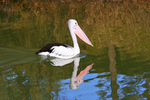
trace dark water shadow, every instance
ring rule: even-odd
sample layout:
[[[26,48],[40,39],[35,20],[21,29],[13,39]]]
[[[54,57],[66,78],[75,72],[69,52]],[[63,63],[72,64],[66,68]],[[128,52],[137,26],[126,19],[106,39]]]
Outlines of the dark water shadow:
[[[15,48],[17,49],[9,48],[0,47],[0,67],[5,67],[19,64],[23,64],[36,61],[37,58],[36,57],[33,52],[33,50],[25,49],[18,48],[20,49]]]
[[[119,95],[118,97],[117,91],[119,87],[117,83],[117,72],[116,65],[116,61],[115,56],[116,58],[115,45],[113,44],[109,44],[108,50],[108,54],[110,63],[109,69],[110,67],[111,79],[111,91],[112,89],[111,95],[113,100],[119,100]]]

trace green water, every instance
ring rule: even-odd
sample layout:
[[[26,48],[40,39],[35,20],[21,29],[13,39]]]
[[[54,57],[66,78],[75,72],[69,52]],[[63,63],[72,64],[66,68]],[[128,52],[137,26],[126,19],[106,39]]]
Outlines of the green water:
[[[137,3],[133,4],[131,3],[127,4],[123,3],[106,3],[102,4],[98,2],[84,2],[80,1],[74,2],[37,2],[37,5],[29,5],[28,0],[17,3],[17,1],[11,2],[5,2],[1,3],[0,16],[0,89],[0,100],[76,100],[74,99],[81,100],[120,100],[118,99],[127,100],[150,100],[150,26],[150,10],[149,3]],[[55,42],[64,43],[72,46],[72,40],[67,25],[67,21],[71,18],[77,19],[80,26],[84,31],[92,42],[94,47],[89,46],[83,42],[78,37],[78,42],[82,53],[77,57],[70,59],[59,59],[35,55],[35,52],[46,44]]]

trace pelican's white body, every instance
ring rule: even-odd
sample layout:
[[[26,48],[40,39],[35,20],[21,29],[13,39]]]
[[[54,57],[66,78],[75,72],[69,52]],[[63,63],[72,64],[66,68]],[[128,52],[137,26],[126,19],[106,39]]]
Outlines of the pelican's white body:
[[[67,47],[67,48],[63,46],[55,46],[51,48],[55,49],[50,53],[51,52],[42,52],[38,54],[41,55],[48,56],[60,58],[65,58],[65,59],[74,57],[75,56],[80,53],[80,48],[79,50],[75,50],[75,48],[71,47]]]
[[[78,25],[77,21],[73,19],[71,19],[68,21],[68,25],[70,32],[73,42],[73,47],[66,45],[53,46],[50,48],[49,49],[53,51],[50,52],[46,51],[37,53],[40,55],[50,56],[60,58],[65,58],[65,59],[74,57],[80,53],[80,49],[78,44],[76,35],[79,36],[80,40],[81,39],[88,44],[93,46],[89,39],[88,38],[82,30]]]

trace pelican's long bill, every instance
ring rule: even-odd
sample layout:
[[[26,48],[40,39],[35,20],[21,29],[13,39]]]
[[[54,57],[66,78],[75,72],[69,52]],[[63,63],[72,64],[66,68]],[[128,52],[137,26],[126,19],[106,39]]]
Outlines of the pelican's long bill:
[[[93,45],[86,35],[79,26],[80,25],[75,25],[73,29],[73,30],[78,37],[86,43],[92,46],[93,46]]]

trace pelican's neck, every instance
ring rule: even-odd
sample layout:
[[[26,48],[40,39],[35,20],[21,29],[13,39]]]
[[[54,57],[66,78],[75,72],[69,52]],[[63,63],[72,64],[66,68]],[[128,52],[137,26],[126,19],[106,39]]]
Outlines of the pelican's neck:
[[[80,49],[78,43],[77,38],[72,28],[73,27],[69,27],[70,33],[73,41],[73,45],[75,52],[75,53],[79,54],[80,53]]]

